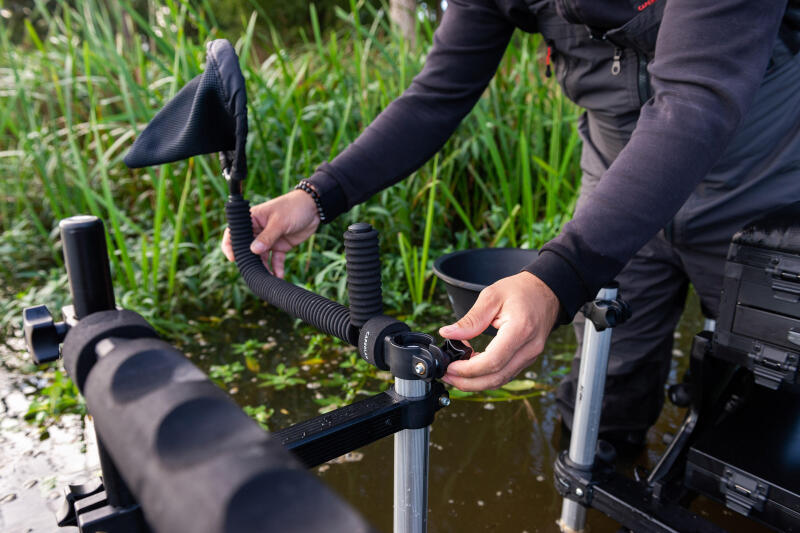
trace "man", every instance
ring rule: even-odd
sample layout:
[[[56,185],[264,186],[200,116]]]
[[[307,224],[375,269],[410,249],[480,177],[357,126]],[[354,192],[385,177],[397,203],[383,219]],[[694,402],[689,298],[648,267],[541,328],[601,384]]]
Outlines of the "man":
[[[786,1],[719,0],[699,3],[693,0],[542,0],[450,0],[423,70],[404,93],[385,109],[356,141],[292,192],[252,208],[260,232],[251,250],[270,261],[275,275],[282,276],[286,251],[307,239],[318,226],[416,170],[441,147],[480,96],[494,74],[514,29],[541,33],[552,50],[556,75],[566,95],[586,110],[578,125],[583,140],[581,192],[574,217],[556,238],[543,247],[537,259],[518,274],[501,280],[483,291],[472,310],[456,324],[440,328],[443,337],[467,340],[493,325],[499,331],[484,352],[450,366],[444,380],[464,391],[500,387],[534,360],[554,325],[568,323],[583,304],[615,276],[635,314],[629,322],[615,330],[601,426],[603,437],[638,443],[660,412],[672,345],[672,332],[680,315],[689,281],[695,285],[706,311],[715,317],[726,250],[732,233],[765,210],[800,199],[800,65],[793,33],[786,30]],[[578,364],[558,390],[559,409],[569,427]],[[227,232],[222,246],[230,260],[232,256]]]

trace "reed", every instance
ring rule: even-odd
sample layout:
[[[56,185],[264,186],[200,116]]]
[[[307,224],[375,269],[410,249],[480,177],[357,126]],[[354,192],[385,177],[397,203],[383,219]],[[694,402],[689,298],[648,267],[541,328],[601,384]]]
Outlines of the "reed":
[[[116,2],[59,0],[54,9],[39,1],[20,34],[0,23],[0,218],[3,236],[26,232],[42,243],[24,272],[4,264],[5,283],[22,295],[60,262],[53,231],[58,219],[77,213],[93,213],[106,221],[115,284],[123,302],[153,318],[192,305],[241,305],[247,296],[236,283],[236,273],[217,250],[222,229],[225,188],[216,159],[204,156],[162,167],[131,171],[121,162],[126,149],[159,108],[203,68],[206,41],[224,36],[233,42],[241,58],[250,101],[250,122],[248,195],[256,200],[280,195],[344,148],[391,100],[399,95],[421,68],[434,28],[424,19],[418,26],[417,49],[392,32],[385,9],[352,0],[349,11],[339,10],[337,29],[322,31],[313,5],[309,12],[311,31],[290,48],[257,11],[238,26],[221,30],[206,1],[167,0],[161,5],[123,0]],[[519,34],[514,37],[497,75],[480,102],[433,161],[408,178],[328,226],[287,260],[289,278],[331,296],[344,297],[341,233],[350,222],[366,219],[383,233],[384,278],[390,304],[399,307],[430,301],[433,290],[431,262],[441,252],[464,246],[541,246],[571,214],[579,178],[575,121],[578,110],[565,101],[552,80],[544,78],[540,38]],[[3,303],[4,317],[25,298]],[[165,327],[181,322],[176,314],[165,320]]]

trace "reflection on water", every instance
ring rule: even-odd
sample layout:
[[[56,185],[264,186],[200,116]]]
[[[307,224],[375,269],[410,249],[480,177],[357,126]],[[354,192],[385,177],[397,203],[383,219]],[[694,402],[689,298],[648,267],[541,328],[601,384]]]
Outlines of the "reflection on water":
[[[557,532],[555,522],[561,511],[561,500],[552,485],[552,466],[562,446],[559,424],[553,394],[521,401],[485,403],[457,401],[438,414],[431,433],[429,496],[429,532],[461,532],[470,531]],[[390,438],[365,447],[363,461],[353,464],[340,464],[324,470],[320,477],[344,496],[381,531],[392,531],[392,444]],[[665,447],[663,439],[665,433],[674,433],[682,422],[683,410],[667,404],[655,428],[648,435],[648,448],[636,461],[648,468],[653,466]],[[698,312],[696,302],[692,303],[678,330],[670,383],[679,380],[688,364],[691,337],[702,328],[702,318]],[[712,501],[700,499],[692,510],[711,518],[730,531],[758,531],[763,529]],[[529,370],[543,377],[556,369],[561,363],[550,357],[574,342],[570,328],[561,328],[554,335],[545,352]],[[615,533],[620,528],[615,522],[595,511],[590,510],[587,531]]]
[[[547,395],[509,402],[481,402],[457,400],[438,413],[431,434],[429,493],[429,529],[430,533],[478,531],[555,532],[562,501],[552,486],[552,466],[563,445],[553,395]],[[315,469],[319,476],[348,500],[381,531],[392,531],[392,503],[393,439],[383,439],[364,448],[346,460],[335,461]],[[271,427],[280,428],[316,415],[318,406],[312,401],[313,391],[299,386],[278,392],[241,382],[234,397],[242,404],[255,405],[262,402],[274,408],[277,414],[270,422]],[[528,377],[546,380],[564,371],[563,353],[575,349],[571,328],[560,328],[552,337],[545,352],[528,370]],[[692,336],[703,328],[696,299],[692,298],[678,330],[669,384],[678,381],[687,367]],[[648,435],[648,447],[635,462],[651,468],[665,448],[664,434],[676,432],[683,419],[683,410],[667,404],[657,424]],[[699,497],[692,509],[732,531],[758,531],[763,529],[714,502]],[[283,351],[270,356],[287,363],[297,362],[299,355],[291,348],[296,341],[290,334],[289,322],[279,317],[269,317],[270,326],[277,326],[278,344],[285,346]],[[619,525],[596,511],[590,511],[587,532],[617,532]],[[221,327],[228,342],[239,342],[254,332],[233,327]],[[222,351],[206,351],[204,357],[223,361],[230,355]],[[318,374],[336,369],[335,364],[329,362],[309,371]],[[198,364],[206,367],[214,361],[199,359]],[[213,345],[224,346],[215,339]],[[549,379],[554,385],[558,378]]]

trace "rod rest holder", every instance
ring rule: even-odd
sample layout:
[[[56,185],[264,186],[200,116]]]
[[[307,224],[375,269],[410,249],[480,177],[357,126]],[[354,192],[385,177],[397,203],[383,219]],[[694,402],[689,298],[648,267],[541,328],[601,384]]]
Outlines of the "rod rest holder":
[[[380,369],[390,371],[394,377],[407,380],[420,379],[430,382],[443,376],[449,364],[456,360],[467,359],[472,355],[472,349],[462,342],[446,339],[441,346],[437,346],[432,335],[412,331],[406,324],[392,317],[380,315],[369,320],[361,327],[358,344],[359,355],[366,361]]]
[[[253,240],[253,228],[249,202],[241,196],[230,196],[226,205],[226,212],[236,264],[243,278],[253,293],[263,300],[287,313],[294,318],[298,318],[322,332],[336,337],[350,344],[354,344],[358,338],[358,330],[350,322],[350,310],[345,306],[272,275],[264,266],[260,257],[250,252],[250,246]]]

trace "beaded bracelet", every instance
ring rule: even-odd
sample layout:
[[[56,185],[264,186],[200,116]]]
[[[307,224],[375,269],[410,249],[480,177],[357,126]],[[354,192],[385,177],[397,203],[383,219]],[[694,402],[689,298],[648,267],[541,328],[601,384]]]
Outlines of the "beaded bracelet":
[[[303,179],[296,185],[295,190],[302,190],[311,196],[315,203],[321,223],[327,223],[328,221],[325,215],[320,198],[314,186],[307,179]]]

